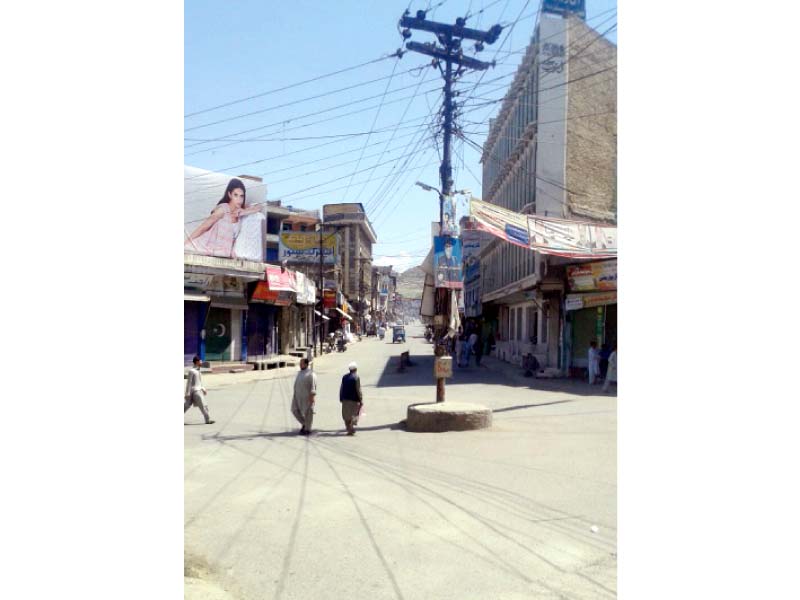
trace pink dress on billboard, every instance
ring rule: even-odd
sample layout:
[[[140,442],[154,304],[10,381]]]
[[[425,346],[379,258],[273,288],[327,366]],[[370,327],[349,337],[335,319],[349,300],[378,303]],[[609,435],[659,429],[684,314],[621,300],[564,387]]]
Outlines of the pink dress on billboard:
[[[188,240],[184,246],[187,251],[194,253],[212,256],[231,258],[233,254],[233,250],[234,242],[239,231],[240,223],[231,223],[229,203],[219,205],[223,210],[223,216],[213,224],[211,228],[193,240]]]

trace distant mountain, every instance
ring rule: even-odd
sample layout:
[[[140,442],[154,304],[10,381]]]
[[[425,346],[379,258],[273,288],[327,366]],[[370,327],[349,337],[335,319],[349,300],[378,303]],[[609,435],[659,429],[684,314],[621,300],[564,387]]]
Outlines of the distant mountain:
[[[401,294],[404,298],[415,299],[420,299],[422,296],[425,274],[421,267],[417,266],[400,273],[397,279],[397,292]]]

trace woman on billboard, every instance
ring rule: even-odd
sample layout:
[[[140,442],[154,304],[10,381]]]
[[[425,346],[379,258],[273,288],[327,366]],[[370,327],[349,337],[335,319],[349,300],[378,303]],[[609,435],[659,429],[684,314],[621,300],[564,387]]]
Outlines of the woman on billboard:
[[[259,207],[245,208],[246,194],[244,185],[239,179],[233,178],[228,184],[224,195],[210,215],[192,233],[184,246],[187,251],[199,254],[230,258],[240,258],[258,261],[264,261],[264,228],[265,218]]]

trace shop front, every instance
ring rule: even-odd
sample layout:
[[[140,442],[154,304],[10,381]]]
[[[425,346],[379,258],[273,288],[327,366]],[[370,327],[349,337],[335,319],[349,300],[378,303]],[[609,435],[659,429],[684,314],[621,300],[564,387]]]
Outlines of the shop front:
[[[241,361],[244,350],[243,335],[248,307],[245,295],[245,280],[235,276],[188,273],[184,273],[184,366],[189,365],[194,355],[198,355],[202,361]]]
[[[184,290],[184,366],[191,365],[193,357],[197,355],[204,359],[204,355],[203,340],[201,334],[203,330],[209,307],[210,297],[200,292]]]
[[[255,331],[256,341],[251,347],[248,335],[248,349],[252,348],[251,357],[259,357],[285,353],[285,348],[290,342],[289,326],[288,322],[290,318],[289,310],[293,302],[294,292],[286,289],[289,285],[286,281],[273,277],[272,282],[268,279],[257,283],[250,300],[250,305],[256,308],[257,314],[256,321],[249,331]],[[267,267],[278,269],[277,267]]]
[[[566,295],[564,305],[566,316],[564,331],[564,361],[570,368],[570,374],[574,376],[582,376],[588,367],[588,350],[592,341],[597,342],[597,348],[611,350],[617,341],[617,260],[567,266],[567,284],[570,292]]]

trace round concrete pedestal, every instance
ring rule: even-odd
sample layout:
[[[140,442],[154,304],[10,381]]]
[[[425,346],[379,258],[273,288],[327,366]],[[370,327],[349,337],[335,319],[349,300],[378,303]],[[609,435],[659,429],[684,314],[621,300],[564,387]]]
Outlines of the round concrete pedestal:
[[[492,422],[492,410],[479,404],[456,402],[442,402],[438,403],[415,404],[408,407],[406,425],[407,431],[420,432],[432,432],[457,431],[481,429],[490,427]]]

